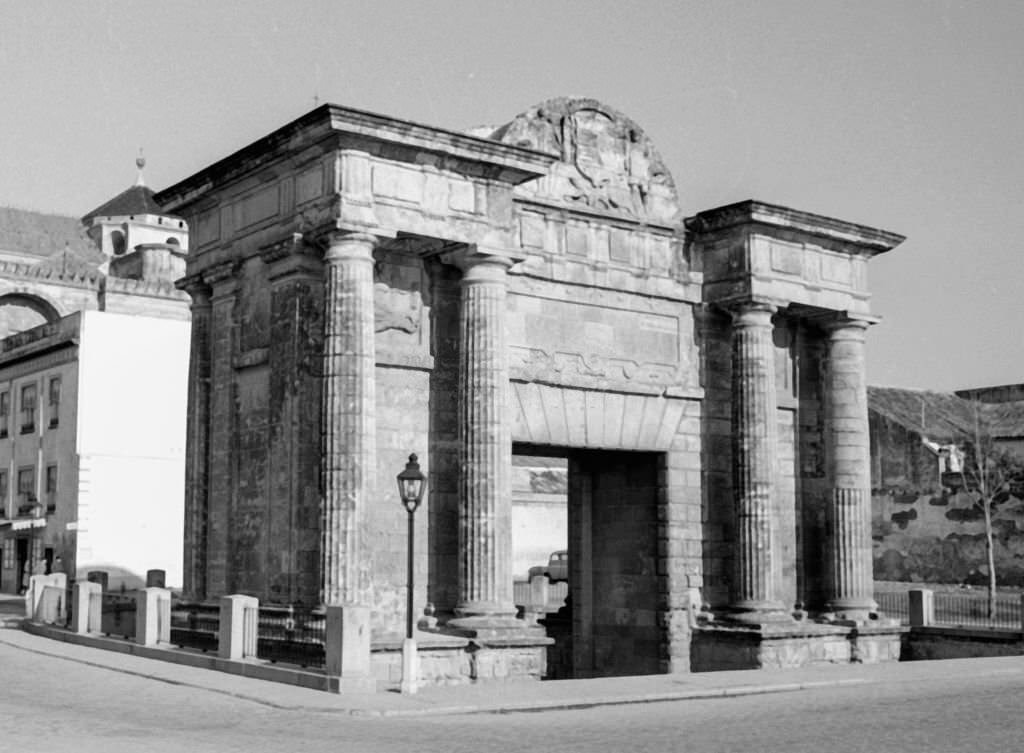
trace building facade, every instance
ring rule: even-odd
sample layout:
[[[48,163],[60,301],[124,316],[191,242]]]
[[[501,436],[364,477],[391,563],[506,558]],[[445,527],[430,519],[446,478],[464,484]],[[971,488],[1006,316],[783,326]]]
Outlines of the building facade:
[[[81,236],[89,246],[59,250],[41,259],[16,248],[0,265],[0,325],[9,335],[0,341],[0,592],[19,593],[34,572],[59,567],[71,577],[83,577],[91,570],[107,571],[111,588],[144,586],[147,569],[165,569],[168,586],[181,586],[181,524],[184,489],[184,430],[189,324],[188,298],[172,285],[184,272],[188,228],[181,219],[162,213],[141,181],[81,220]],[[6,235],[17,240],[35,236],[24,231]],[[28,226],[39,226],[39,218],[21,217]]]
[[[506,674],[540,675],[551,640],[542,627],[517,617],[513,601],[511,480],[514,455],[565,458],[568,475],[571,627],[553,652],[574,676],[891,658],[898,629],[881,626],[872,598],[869,453],[863,349],[870,316],[866,278],[868,259],[899,244],[900,235],[751,200],[683,218],[671,175],[640,126],[594,99],[552,99],[498,128],[457,133],[327,104],[156,196],[193,228],[186,278],[178,284],[192,296],[192,347],[188,426],[184,588],[197,599],[244,592],[271,602],[369,607],[375,642],[399,633],[405,606],[405,512],[392,489],[409,453],[418,452],[429,477],[428,497],[416,518],[415,610],[434,633],[468,640],[469,678],[483,679],[482,658],[498,656]]]

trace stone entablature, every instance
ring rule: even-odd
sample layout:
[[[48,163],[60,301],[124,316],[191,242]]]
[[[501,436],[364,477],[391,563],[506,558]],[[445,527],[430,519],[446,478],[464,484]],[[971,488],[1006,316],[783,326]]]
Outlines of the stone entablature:
[[[455,242],[504,248],[512,246],[512,186],[543,174],[554,158],[527,149],[333,105],[325,105],[155,197],[172,212],[186,205],[194,250],[209,266],[222,260],[214,250],[249,236],[266,237],[266,231],[319,232],[325,227],[356,228],[390,238],[399,230]],[[215,183],[217,187],[217,206],[204,206],[203,197]]]
[[[868,314],[867,263],[873,256],[891,249],[905,239],[900,235],[830,218],[755,201],[747,201],[700,213],[685,222],[694,253],[703,262],[705,302],[722,304],[753,299],[855,314]]]

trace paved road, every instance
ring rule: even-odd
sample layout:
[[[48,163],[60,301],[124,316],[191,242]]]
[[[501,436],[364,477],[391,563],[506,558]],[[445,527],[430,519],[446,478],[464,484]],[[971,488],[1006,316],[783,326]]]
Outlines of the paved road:
[[[501,751],[741,751],[745,753],[844,751],[1010,752],[1024,749],[1024,660],[999,662],[967,660],[943,663],[950,671],[925,674],[906,664],[908,671],[863,684],[740,698],[644,704],[569,711],[391,719],[360,719],[337,713],[281,710],[259,703],[33,653],[0,643],[0,750],[64,751],[227,753],[234,751],[364,752],[441,750],[447,753]]]

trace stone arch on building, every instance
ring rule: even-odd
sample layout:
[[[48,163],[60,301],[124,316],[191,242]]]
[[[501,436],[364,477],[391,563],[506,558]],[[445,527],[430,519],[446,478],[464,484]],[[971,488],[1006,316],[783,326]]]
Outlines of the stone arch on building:
[[[62,315],[57,303],[46,295],[37,291],[30,291],[4,285],[0,282],[0,336],[7,336],[43,324],[56,322]]]

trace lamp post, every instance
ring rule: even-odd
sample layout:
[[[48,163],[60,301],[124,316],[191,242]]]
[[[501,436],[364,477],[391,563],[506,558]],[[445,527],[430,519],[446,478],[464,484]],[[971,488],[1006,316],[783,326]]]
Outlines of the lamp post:
[[[403,669],[401,685],[401,692],[411,694],[417,692],[418,668],[418,653],[413,634],[414,558],[414,515],[421,503],[426,486],[426,479],[419,466],[417,455],[412,453],[403,471],[397,475],[397,480],[401,501],[408,514],[407,561],[407,595],[406,636],[403,642]]]

